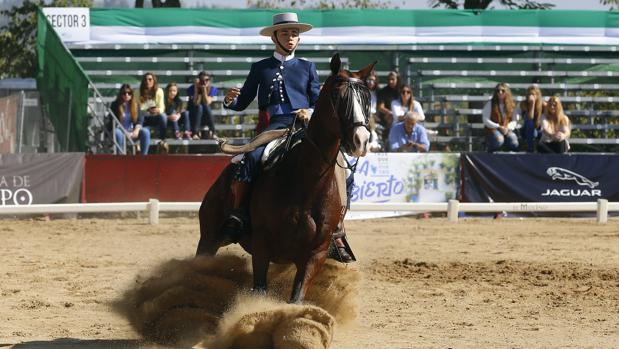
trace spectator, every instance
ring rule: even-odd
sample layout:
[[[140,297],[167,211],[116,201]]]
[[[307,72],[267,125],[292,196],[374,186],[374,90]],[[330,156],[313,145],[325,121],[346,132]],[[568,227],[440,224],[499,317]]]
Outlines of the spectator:
[[[569,119],[564,113],[561,101],[557,96],[553,96],[548,100],[545,114],[542,118],[541,123],[541,127],[542,133],[540,141],[538,145],[538,151],[541,153],[555,153],[560,154],[568,152],[570,147],[569,144],[568,139],[570,135],[571,124]]]
[[[125,149],[125,139],[127,137],[133,140],[139,140],[140,146],[140,151],[142,155],[147,155],[149,150],[150,140],[150,131],[147,127],[143,127],[143,116],[139,113],[137,103],[133,95],[133,91],[129,84],[123,84],[119,90],[118,94],[110,107],[115,116],[118,120],[120,124],[114,129],[114,133],[117,146],[117,152],[121,154],[126,154]]]
[[[389,147],[391,152],[429,152],[430,144],[427,133],[424,127],[417,122],[420,118],[419,114],[413,111],[409,111],[404,116],[403,121],[394,124],[390,131],[389,138]]]
[[[412,90],[410,86],[405,84],[400,89],[400,95],[398,99],[392,101],[391,106],[391,111],[394,121],[402,121],[404,116],[406,112],[412,111],[416,112],[419,116],[418,121],[425,121],[425,116],[421,104],[415,100],[412,94]]]
[[[172,82],[167,85],[165,90],[166,94],[165,105],[165,113],[167,117],[167,121],[172,125],[176,139],[182,139],[184,134],[184,138],[191,139],[191,131],[188,112],[183,109],[183,103],[178,94],[178,85]],[[184,133],[181,133],[179,124],[183,125]]]
[[[391,71],[388,75],[387,85],[377,92],[377,119],[380,125],[382,125],[388,133],[392,125],[394,119],[391,110],[391,102],[399,98],[399,92],[401,84],[399,72]],[[383,137],[387,137],[386,133]]]
[[[518,121],[519,115],[515,110],[515,106],[510,89],[507,83],[499,83],[496,86],[491,100],[487,102],[483,109],[482,114],[483,122],[485,126],[486,134],[487,148],[488,152],[499,151],[504,144],[511,151],[517,151],[519,145],[517,136],[514,132]]]
[[[545,102],[544,102],[540,89],[535,85],[528,87],[525,97],[525,100],[521,101],[520,106],[521,115],[523,119],[523,122],[521,130],[521,136],[526,141],[527,151],[531,153],[535,151],[535,143],[538,142],[541,135],[541,120]]]
[[[154,74],[148,72],[143,75],[139,90],[139,95],[137,99],[139,106],[140,112],[143,116],[144,124],[146,126],[151,126],[159,130],[158,138],[164,141],[166,137],[167,119],[165,113],[164,92],[158,85],[157,80]]]
[[[378,82],[378,77],[376,76],[376,72],[373,70],[365,81],[365,82],[370,92],[370,132],[371,136],[370,143],[370,151],[379,151],[382,149],[382,145],[384,137],[382,137],[383,133],[387,134],[383,125],[377,124],[378,119],[377,112],[377,104]],[[372,148],[377,150],[371,150]]]
[[[374,70],[370,73],[370,75],[366,78],[365,82],[370,92],[371,98],[370,111],[372,115],[376,115],[377,109],[377,99],[378,83],[378,79]]]
[[[376,130],[377,126],[376,124],[376,120],[372,117],[370,117],[369,121],[370,139],[369,137],[368,147],[368,151],[373,152],[380,152],[383,148],[383,144],[381,140],[378,136]]]
[[[201,71],[198,75],[193,84],[187,89],[188,103],[188,109],[190,113],[190,120],[192,127],[193,139],[200,139],[201,137],[210,138],[216,138],[214,120],[211,108],[213,97],[217,95],[218,89],[211,85],[211,76],[205,71]],[[201,134],[201,127],[204,123],[208,128],[206,134]]]

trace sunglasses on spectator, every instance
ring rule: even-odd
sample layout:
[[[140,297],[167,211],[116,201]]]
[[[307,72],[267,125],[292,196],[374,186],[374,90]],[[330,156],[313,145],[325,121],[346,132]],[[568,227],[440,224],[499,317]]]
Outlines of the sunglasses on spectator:
[[[411,94],[411,91],[409,90],[404,90],[403,89],[402,94]]]
[[[130,97],[133,93],[129,91],[125,91],[124,90],[123,95],[130,95]]]
[[[507,91],[504,89],[500,89],[496,91],[499,93],[504,93]]]

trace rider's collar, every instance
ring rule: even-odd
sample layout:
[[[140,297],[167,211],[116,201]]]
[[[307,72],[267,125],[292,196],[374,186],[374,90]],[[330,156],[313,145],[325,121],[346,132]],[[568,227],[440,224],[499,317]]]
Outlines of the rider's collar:
[[[284,56],[279,53],[276,51],[275,50],[273,54],[274,58],[275,58],[281,62],[283,62],[291,60],[295,57],[293,52],[289,55],[288,56]]]

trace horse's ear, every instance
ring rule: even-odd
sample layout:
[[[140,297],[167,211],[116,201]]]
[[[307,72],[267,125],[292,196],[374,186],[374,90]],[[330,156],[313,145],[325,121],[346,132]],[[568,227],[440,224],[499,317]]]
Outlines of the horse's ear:
[[[330,63],[330,67],[332,75],[337,75],[341,69],[341,62],[340,58],[339,53],[336,53],[332,58]]]
[[[357,73],[360,78],[360,79],[365,80],[371,73],[374,69],[374,68],[377,63],[377,61],[373,62],[373,63],[358,71]]]

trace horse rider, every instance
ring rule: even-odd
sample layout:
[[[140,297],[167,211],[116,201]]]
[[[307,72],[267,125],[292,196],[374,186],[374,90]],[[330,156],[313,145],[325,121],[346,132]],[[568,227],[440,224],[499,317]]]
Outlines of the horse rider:
[[[225,94],[224,107],[241,112],[253,101],[257,94],[261,121],[268,120],[265,130],[289,128],[296,119],[308,122],[320,92],[320,84],[315,64],[309,61],[294,57],[300,40],[300,34],[313,28],[310,24],[300,23],[296,13],[279,13],[272,16],[272,25],[261,29],[260,35],[270,37],[275,46],[275,50],[272,56],[252,64],[250,71],[242,88],[232,88]],[[248,216],[246,201],[251,184],[261,172],[261,159],[265,146],[261,146],[245,154],[231,184],[231,190],[233,197],[233,211],[224,224],[224,233],[234,242],[238,242],[243,232],[247,230]],[[342,253],[343,249],[339,249],[342,261],[350,261]]]

